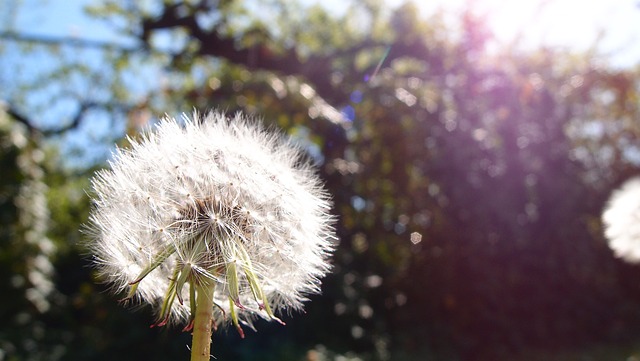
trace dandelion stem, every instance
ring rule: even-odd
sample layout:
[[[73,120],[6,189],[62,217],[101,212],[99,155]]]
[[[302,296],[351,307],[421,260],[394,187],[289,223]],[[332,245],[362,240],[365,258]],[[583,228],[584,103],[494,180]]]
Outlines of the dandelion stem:
[[[213,319],[214,303],[213,299],[215,284],[213,281],[205,279],[204,281],[196,286],[196,304],[194,326],[192,336],[191,361],[210,361],[210,352],[212,329]]]

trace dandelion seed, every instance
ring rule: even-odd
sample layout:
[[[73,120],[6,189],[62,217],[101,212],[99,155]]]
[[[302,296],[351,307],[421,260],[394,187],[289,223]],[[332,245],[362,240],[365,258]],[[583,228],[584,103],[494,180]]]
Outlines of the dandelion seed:
[[[156,326],[181,322],[186,324],[185,330],[193,328],[197,308],[204,307],[213,314],[214,326],[232,324],[242,333],[241,324],[250,325],[256,317],[283,322],[275,315],[289,309],[300,310],[307,295],[319,292],[320,280],[330,269],[328,261],[335,240],[329,197],[311,167],[301,160],[300,151],[280,135],[269,133],[252,121],[239,115],[229,120],[224,114],[213,112],[202,118],[196,113],[191,120],[185,117],[183,126],[174,119],[166,118],[152,131],[146,131],[140,140],[130,139],[130,149],[117,149],[108,170],[99,171],[92,181],[94,195],[88,230],[91,239],[89,243],[99,275],[112,284],[116,292],[127,294],[127,299],[135,299],[155,305],[158,315]],[[195,335],[193,349],[205,347],[196,344]]]
[[[613,250],[615,255],[629,262],[634,263],[640,262],[640,178],[636,178],[628,181],[612,193],[602,217],[605,230],[605,235],[608,241],[609,247]]]

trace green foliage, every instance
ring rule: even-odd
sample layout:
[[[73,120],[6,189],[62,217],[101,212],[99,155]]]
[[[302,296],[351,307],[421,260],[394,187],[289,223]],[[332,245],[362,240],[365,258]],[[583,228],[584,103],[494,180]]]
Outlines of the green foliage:
[[[486,51],[491,35],[473,12],[459,14],[461,29],[447,29],[440,13],[423,20],[412,3],[388,10],[380,1],[354,1],[343,15],[287,1],[210,1],[123,3],[107,0],[91,8],[91,14],[110,21],[138,46],[124,49],[105,47],[97,66],[77,66],[77,59],[64,59],[41,79],[54,84],[73,79],[93,91],[75,90],[71,99],[109,115],[112,132],[95,143],[121,138],[161,114],[213,108],[257,114],[295,136],[317,162],[334,198],[341,241],[335,259],[335,272],[323,282],[323,296],[313,297],[304,314],[285,319],[287,327],[258,324],[258,332],[241,341],[231,333],[217,332],[212,349],[218,359],[252,360],[357,357],[374,360],[527,359],[527,355],[582,347],[593,342],[630,344],[640,331],[639,269],[615,261],[601,236],[599,214],[610,189],[639,170],[638,71],[608,69],[594,56],[546,49],[524,53],[509,49]],[[23,260],[33,251],[8,246],[24,228],[2,227],[0,252],[3,280],[3,317],[28,312],[31,332],[12,323],[2,328],[0,348],[17,360],[32,350],[18,342],[33,338],[35,323],[48,332],[36,342],[40,351],[54,350],[64,359],[186,359],[187,336],[175,330],[147,330],[153,318],[146,309],[136,313],[121,306],[92,277],[78,240],[90,204],[84,194],[91,169],[69,171],[70,162],[48,163],[43,178],[48,186],[48,234],[56,251],[47,255],[55,267],[55,297],[48,312],[39,312],[22,296],[25,288],[11,286],[11,275],[24,273]],[[29,180],[16,161],[25,150],[3,142],[0,214],[4,225],[20,225],[20,211],[13,200]],[[86,111],[77,115],[88,129],[101,124]],[[69,44],[58,44],[56,51],[71,55]],[[39,87],[27,85],[18,101]],[[34,353],[32,359],[45,359],[42,353]],[[179,43],[162,42],[165,35]]]
[[[11,357],[15,354],[30,354],[34,359],[50,355],[55,360],[58,353],[53,346],[42,342],[45,336],[48,326],[40,317],[48,312],[55,304],[58,293],[53,284],[53,260],[56,254],[56,246],[46,235],[49,217],[45,194],[47,188],[43,181],[43,172],[41,165],[43,154],[29,138],[26,127],[13,121],[0,108],[0,164],[2,168],[0,179],[0,217],[3,226],[0,231],[0,292],[3,296],[3,302],[0,314],[4,324],[0,334],[0,348]]]

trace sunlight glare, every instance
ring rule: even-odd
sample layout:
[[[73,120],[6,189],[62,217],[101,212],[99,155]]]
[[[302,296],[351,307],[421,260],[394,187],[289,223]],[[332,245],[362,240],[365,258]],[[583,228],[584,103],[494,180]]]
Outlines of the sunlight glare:
[[[515,45],[519,48],[531,49],[542,46],[563,47],[581,51],[596,47],[600,53],[612,56],[614,63],[625,67],[640,63],[640,48],[634,45],[640,40],[640,2],[636,0],[499,0],[437,0],[425,1],[415,0],[422,14],[428,16],[440,9],[447,11],[458,11],[471,8],[474,13],[485,19],[498,44],[505,45]],[[387,4],[396,7],[401,5],[405,0],[386,0]]]

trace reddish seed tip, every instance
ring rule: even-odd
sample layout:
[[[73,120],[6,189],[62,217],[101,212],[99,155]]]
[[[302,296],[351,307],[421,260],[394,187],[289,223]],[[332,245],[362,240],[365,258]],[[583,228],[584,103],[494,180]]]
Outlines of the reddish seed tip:
[[[193,329],[194,325],[194,320],[191,320],[188,325],[183,328],[182,332],[189,332]]]
[[[165,318],[159,322],[150,326],[150,328],[159,327],[165,326],[168,322],[168,318]]]
[[[240,325],[236,325],[236,327],[237,331],[242,339],[246,338],[245,337],[244,331],[243,330]]]

